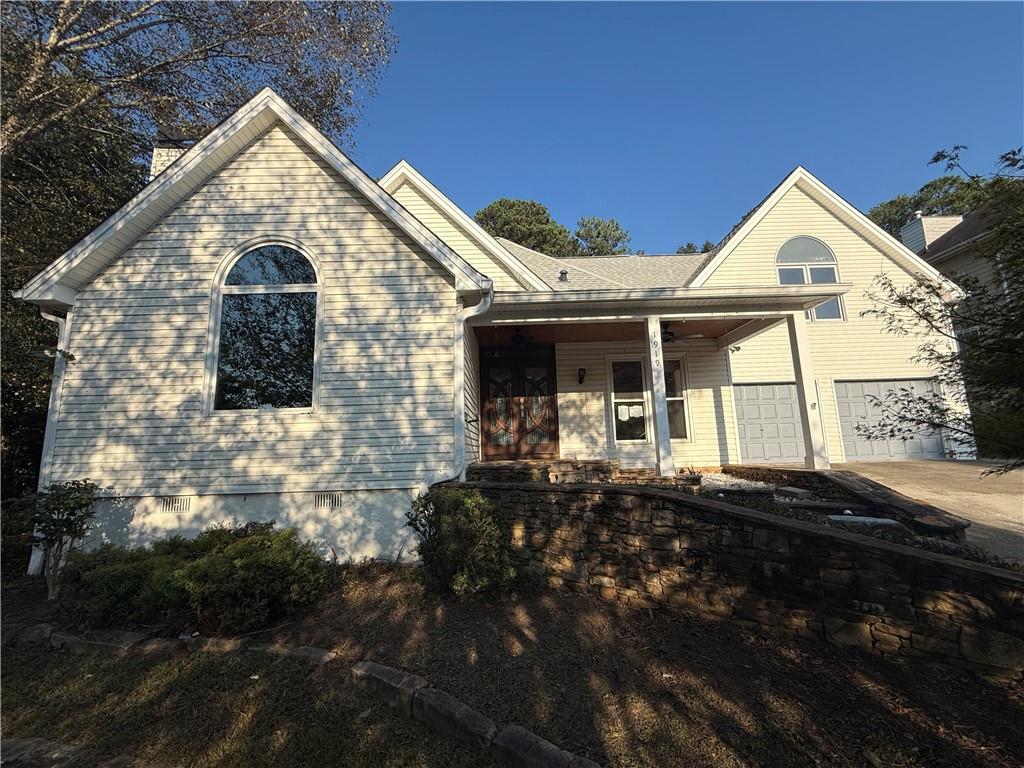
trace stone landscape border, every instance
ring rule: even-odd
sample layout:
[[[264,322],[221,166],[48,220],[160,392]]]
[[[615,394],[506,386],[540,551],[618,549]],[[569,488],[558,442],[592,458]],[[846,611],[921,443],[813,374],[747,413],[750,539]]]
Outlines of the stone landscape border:
[[[444,691],[431,687],[426,679],[388,666],[366,661],[354,663],[349,672],[349,679],[356,689],[384,702],[392,709],[421,723],[436,732],[459,741],[481,754],[488,754],[497,764],[511,768],[601,768],[597,763],[564,750],[520,726],[512,725],[499,730],[493,721]],[[193,636],[186,639],[156,638],[137,632],[114,630],[95,630],[77,634],[61,631],[51,624],[41,623],[25,627],[4,626],[2,645],[12,642],[47,646],[52,649],[76,654],[97,653],[118,657],[131,656],[168,657],[180,652],[258,652],[299,659],[318,666],[330,662],[336,654],[325,649],[307,646],[292,647],[259,643],[246,643],[243,639]],[[38,739],[29,742],[44,742]]]
[[[463,743],[483,754],[488,755],[500,765],[512,768],[599,768],[597,763],[562,749],[520,726],[510,724],[499,731],[493,721],[444,691],[430,687],[426,679],[386,665],[366,661],[354,664],[351,669],[351,681],[356,688],[384,702],[391,708],[426,725],[433,730]]]

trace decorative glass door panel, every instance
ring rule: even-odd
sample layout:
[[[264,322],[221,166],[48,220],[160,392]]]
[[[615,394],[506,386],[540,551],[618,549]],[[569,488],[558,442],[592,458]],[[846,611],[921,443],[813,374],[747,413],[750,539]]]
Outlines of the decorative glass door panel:
[[[484,459],[505,459],[552,458],[558,456],[557,393],[553,349],[543,348],[498,347],[481,349],[481,382],[483,455]]]

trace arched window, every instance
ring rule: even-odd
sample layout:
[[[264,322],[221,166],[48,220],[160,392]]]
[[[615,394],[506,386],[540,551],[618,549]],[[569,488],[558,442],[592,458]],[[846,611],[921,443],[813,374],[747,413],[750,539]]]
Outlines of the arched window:
[[[780,285],[829,284],[838,283],[837,260],[832,251],[821,241],[809,236],[799,236],[786,241],[779,249],[776,260]],[[843,320],[843,307],[839,297],[834,297],[813,309],[807,314],[810,320]]]
[[[321,288],[317,273],[310,259],[291,246],[277,243],[262,245],[244,253],[234,262],[215,294],[214,307],[218,321],[214,343],[216,352],[213,410],[238,410],[288,408],[312,408],[316,402],[317,320]]]

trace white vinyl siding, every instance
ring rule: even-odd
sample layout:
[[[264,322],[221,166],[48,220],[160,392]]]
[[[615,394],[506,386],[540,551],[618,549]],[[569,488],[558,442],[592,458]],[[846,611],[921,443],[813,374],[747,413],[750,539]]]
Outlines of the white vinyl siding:
[[[641,443],[632,442],[615,444],[610,431],[608,392],[608,359],[645,359],[646,345],[641,342],[590,342],[556,344],[558,391],[560,454],[562,458],[594,459],[618,458],[626,468],[651,468],[657,463],[653,441]],[[733,421],[733,400],[725,351],[720,351],[709,341],[669,347],[665,353],[666,359],[685,354],[688,407],[688,441],[672,441],[673,455],[677,468],[715,466],[738,460]],[[578,368],[586,368],[584,384],[578,382]],[[646,394],[649,414],[650,393]]]
[[[393,197],[426,226],[439,238],[475,269],[492,280],[496,291],[521,291],[522,288],[505,267],[495,260],[475,237],[462,226],[454,221],[428,199],[412,184],[407,181],[392,192]]]
[[[859,314],[873,305],[866,295],[878,273],[884,272],[899,285],[909,283],[913,278],[902,267],[862,237],[828,209],[797,186],[789,190],[708,279],[706,286],[775,284],[778,278],[775,256],[780,246],[792,237],[803,235],[818,238],[835,253],[842,282],[854,284],[843,300],[846,322],[808,323],[807,332],[830,460],[836,462],[843,460],[843,448],[832,380],[928,378],[934,372],[911,360],[921,340],[912,336],[902,337],[885,333],[879,320]],[[735,384],[756,384],[795,381],[788,332],[784,324],[738,344],[740,351],[731,353],[730,365]]]
[[[86,477],[128,496],[390,488],[409,488],[449,466],[452,458],[453,314],[458,310],[452,280],[415,244],[286,129],[278,124],[256,140],[110,265],[101,276],[80,291],[69,345],[75,359],[65,378],[54,455],[54,480]],[[223,259],[243,242],[259,236],[293,238],[314,254],[323,270],[324,318],[319,412],[221,412],[202,416],[201,397],[213,278]]]

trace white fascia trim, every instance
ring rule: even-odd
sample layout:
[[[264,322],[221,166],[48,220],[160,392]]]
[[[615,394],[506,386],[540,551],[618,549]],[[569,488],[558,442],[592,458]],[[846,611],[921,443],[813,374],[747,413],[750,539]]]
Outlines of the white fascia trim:
[[[587,303],[611,303],[645,301],[684,300],[698,302],[714,299],[728,299],[747,300],[751,299],[788,300],[799,302],[822,300],[846,294],[854,285],[850,283],[839,283],[832,285],[819,284],[792,286],[677,288],[632,289],[607,289],[572,291],[553,291],[522,293],[510,292],[498,292],[495,296],[494,307]]]
[[[548,285],[544,282],[498,242],[403,158],[377,182],[390,195],[405,181],[409,182],[454,221],[469,232],[491,255],[508,269],[524,288],[538,290],[549,290]]]
[[[726,246],[705,265],[690,283],[691,287],[701,287],[725,260],[776,205],[787,192],[801,182],[813,192],[827,200],[846,216],[849,223],[897,259],[912,273],[916,271],[945,285],[953,286],[951,282],[937,270],[908,248],[882,229],[861,212],[832,190],[801,166],[797,166],[778,186],[730,239]]]
[[[367,174],[350,160],[319,131],[269,88],[264,88],[237,111],[186,152],[119,210],[71,249],[32,279],[19,293],[21,298],[31,301],[40,299],[66,274],[136,218],[152,201],[166,193],[187,175],[198,168],[243,126],[266,115],[285,124],[393,222],[422,247],[455,278],[458,290],[480,291],[489,289],[491,281],[468,264],[409,213]],[[217,170],[211,167],[204,176],[204,180]],[[275,121],[269,119],[266,128]]]

